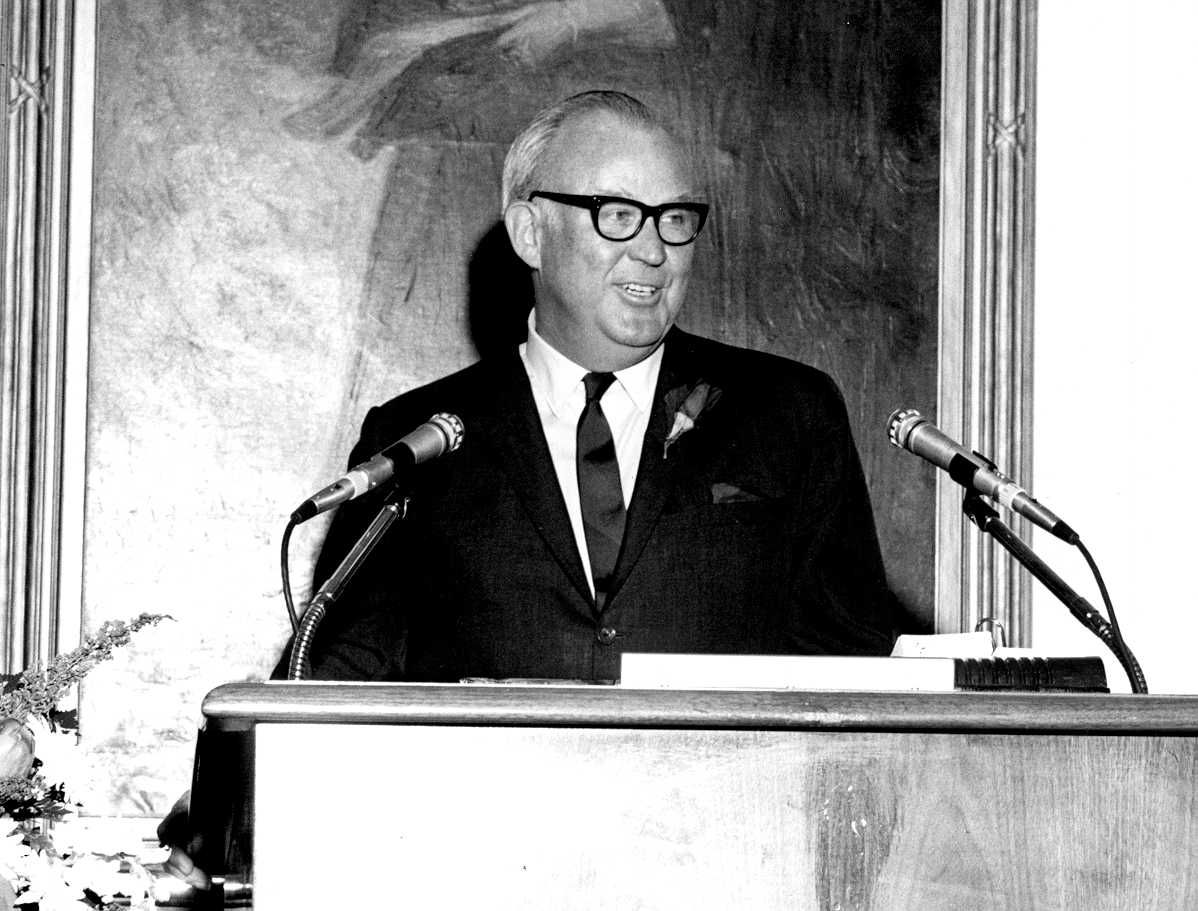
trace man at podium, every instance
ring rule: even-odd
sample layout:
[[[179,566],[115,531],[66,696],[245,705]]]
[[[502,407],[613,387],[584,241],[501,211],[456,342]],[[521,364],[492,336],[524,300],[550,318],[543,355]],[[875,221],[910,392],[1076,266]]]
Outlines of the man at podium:
[[[625,93],[597,91],[574,96],[540,113],[512,144],[503,167],[503,216],[513,249],[531,271],[534,300],[524,344],[370,410],[349,464],[365,461],[437,413],[457,414],[466,429],[461,447],[411,473],[407,516],[389,531],[327,615],[312,645],[310,678],[373,681],[544,678],[614,682],[623,652],[886,655],[892,647],[892,595],[887,587],[864,479],[839,390],[829,376],[809,366],[696,337],[675,327],[709,210],[687,151],[665,121]],[[386,486],[339,507],[316,567],[317,581],[327,578],[377,514]],[[207,877],[176,847],[167,867],[194,885],[207,886]],[[165,842],[187,841],[183,801],[159,830]]]
[[[503,218],[514,251],[531,271],[534,301],[524,344],[370,410],[349,464],[366,460],[440,411],[458,415],[466,430],[461,448],[412,472],[407,518],[390,530],[323,622],[313,645],[311,677],[319,679],[453,681],[468,677],[615,680],[622,652],[888,654],[892,643],[892,611],[864,480],[840,393],[831,378],[810,366],[696,337],[675,327],[709,211],[687,150],[663,119],[626,94],[601,90],[574,96],[540,113],[511,145],[503,170]],[[317,581],[329,575],[376,514],[386,490],[380,488],[339,508],[316,568]]]

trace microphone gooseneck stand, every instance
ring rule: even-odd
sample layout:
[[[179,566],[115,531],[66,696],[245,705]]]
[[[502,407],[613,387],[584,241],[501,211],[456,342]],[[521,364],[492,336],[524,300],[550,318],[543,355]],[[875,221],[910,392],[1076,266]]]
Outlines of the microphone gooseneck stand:
[[[1020,539],[999,517],[997,512],[982,500],[978,493],[971,491],[965,495],[962,507],[965,514],[980,530],[989,534],[1065,605],[1076,618],[1105,644],[1119,661],[1128,676],[1133,693],[1144,694],[1148,692],[1146,682],[1139,664],[1124,642],[1115,622],[1112,608],[1108,600],[1107,607],[1113,619],[1110,623],[1085,599],[1079,595]],[[1078,539],[1074,544],[1083,550],[1105,596],[1105,588],[1094,564]]]
[[[402,494],[397,485],[387,497],[375,518],[314,597],[299,622],[289,662],[288,681],[303,681],[308,674],[309,654],[316,630],[332,603],[338,599],[355,573],[368,557],[385,533],[396,520],[406,517],[410,498]]]

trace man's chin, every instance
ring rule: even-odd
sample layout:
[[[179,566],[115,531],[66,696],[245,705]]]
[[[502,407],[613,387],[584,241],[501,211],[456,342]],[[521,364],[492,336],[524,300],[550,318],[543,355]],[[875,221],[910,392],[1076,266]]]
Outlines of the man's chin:
[[[674,316],[659,309],[621,314],[621,318],[608,334],[609,338],[626,347],[645,349],[645,354],[650,353],[662,340],[674,322]]]
[[[618,338],[613,339],[628,356],[628,363],[634,363],[648,357],[661,343],[669,327],[650,333],[625,334]]]

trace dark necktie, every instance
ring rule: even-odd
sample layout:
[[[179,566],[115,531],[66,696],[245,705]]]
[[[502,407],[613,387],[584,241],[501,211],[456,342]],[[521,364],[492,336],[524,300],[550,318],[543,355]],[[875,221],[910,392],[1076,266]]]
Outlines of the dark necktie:
[[[587,400],[578,423],[576,459],[581,512],[596,594],[596,605],[599,610],[603,609],[610,580],[619,552],[625,528],[625,511],[616,452],[611,430],[600,404],[600,398],[615,379],[612,373],[589,373],[583,379]]]

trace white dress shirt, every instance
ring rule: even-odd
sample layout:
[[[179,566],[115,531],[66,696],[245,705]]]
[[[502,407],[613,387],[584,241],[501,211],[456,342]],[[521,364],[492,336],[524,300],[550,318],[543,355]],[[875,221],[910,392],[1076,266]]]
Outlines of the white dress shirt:
[[[567,358],[536,333],[535,312],[529,318],[527,341],[520,346],[519,352],[530,380],[531,388],[587,579],[593,594],[594,588],[581,511],[576,462],[577,425],[585,404],[583,377],[590,371]],[[602,396],[600,403],[613,435],[624,501],[627,508],[633,491],[663,354],[663,346],[659,346],[649,357],[630,367],[615,372],[616,379]]]

